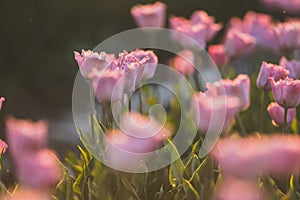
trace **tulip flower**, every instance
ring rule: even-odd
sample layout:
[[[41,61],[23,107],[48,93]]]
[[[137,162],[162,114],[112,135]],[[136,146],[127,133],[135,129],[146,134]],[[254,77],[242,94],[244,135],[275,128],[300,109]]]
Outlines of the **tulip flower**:
[[[140,5],[141,4],[136,5],[131,8],[131,14],[135,21],[139,28],[140,27],[164,27],[165,22],[166,10],[166,6],[164,3],[160,2],[155,2],[154,4]]]
[[[210,56],[215,63],[218,67],[222,67],[227,63],[229,59],[225,52],[225,50],[224,45],[220,44],[216,45],[210,45],[208,49],[208,52]]]
[[[20,159],[17,163],[16,170],[17,168],[17,173],[22,184],[30,187],[35,188],[45,189],[50,188],[56,184],[57,184],[61,177],[61,171],[59,165],[58,160],[52,151],[46,149],[27,154],[22,154],[22,157],[18,158]]]
[[[258,88],[261,88],[265,90],[271,90],[270,77],[273,77],[275,81],[277,81],[281,79],[285,79],[289,74],[289,71],[283,67],[281,66],[265,62],[263,62],[260,68],[259,75],[258,73],[257,83],[256,83]]]
[[[273,120],[274,121],[272,121],[275,126],[283,126],[284,124],[284,107],[283,107],[278,104],[274,102],[270,104],[269,105],[267,109],[267,110],[269,114]],[[287,122],[286,120],[287,125],[290,125],[292,122],[294,118],[296,110],[295,108],[291,108],[293,109],[288,109],[287,114]]]
[[[4,99],[6,98],[2,97],[0,99],[0,111],[2,108],[3,102],[6,100]]]
[[[194,68],[194,55],[192,51],[186,50],[182,50],[184,51],[179,52],[177,56],[174,58],[170,60],[170,65],[181,74],[183,75],[190,76],[194,73],[195,69]]]
[[[250,103],[250,79],[247,75],[243,74],[239,74],[234,80],[227,79],[223,79],[219,81],[217,81],[213,83],[207,83],[208,91],[209,92],[214,96],[223,95],[227,95],[237,97],[240,101],[240,110],[245,110],[249,107]]]
[[[292,22],[286,22],[282,23],[279,23],[275,28],[275,30],[277,33],[279,41],[279,45],[280,47],[283,51],[288,50],[293,50],[299,47],[298,44],[298,29],[296,25]]]
[[[6,128],[7,140],[10,148],[10,152],[15,161],[18,162],[22,156],[23,157],[25,153],[27,153],[42,149],[45,145],[47,141],[47,137],[48,127],[46,121],[39,121],[35,122],[28,120],[23,120],[12,118],[8,118],[6,122]]]
[[[236,97],[228,95],[210,96],[209,92],[205,93],[200,92],[195,94],[193,101],[195,108],[198,112],[195,113],[195,119],[198,123],[198,128],[201,132],[205,133],[210,130],[215,128],[221,123],[223,123],[221,132],[225,132],[230,125],[241,106],[240,100]]]
[[[294,79],[298,79],[300,75],[300,62],[295,60],[290,60],[292,61],[287,60],[286,57],[282,57],[280,60],[280,65],[287,69],[289,72],[288,78],[289,77]]]
[[[26,189],[22,188],[24,189],[18,189],[15,191],[14,191],[8,198],[7,195],[3,196],[0,197],[1,200],[48,200],[50,198],[50,194],[45,194],[45,191],[38,190]]]
[[[74,53],[75,59],[77,62],[81,73],[84,78],[89,78],[90,73],[94,70],[92,69],[100,71],[107,69],[111,63],[115,60],[115,58],[114,54],[107,54],[103,52],[97,53],[98,52],[93,52],[89,50],[88,51],[82,50],[81,54],[75,51]]]
[[[231,57],[241,56],[242,55],[247,55],[251,53],[254,49],[256,42],[255,38],[248,34],[240,32],[239,30],[235,29],[230,29],[226,35],[224,45],[226,54]]]
[[[286,108],[293,108],[297,107],[300,103],[300,80],[294,80],[290,78],[286,78],[283,80],[275,81],[274,78],[270,78],[271,82],[272,90],[274,98],[275,101],[280,105]]]
[[[3,153],[7,151],[5,150],[9,147],[8,146],[6,143],[5,141],[4,143],[4,141],[0,139],[0,155],[3,151]]]

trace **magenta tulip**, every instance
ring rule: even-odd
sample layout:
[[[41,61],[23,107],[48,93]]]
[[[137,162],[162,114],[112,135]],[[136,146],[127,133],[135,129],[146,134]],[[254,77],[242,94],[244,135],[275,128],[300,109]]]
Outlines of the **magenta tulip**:
[[[215,63],[218,67],[222,67],[227,63],[229,59],[225,52],[225,50],[224,45],[220,44],[216,45],[210,45],[208,49],[208,52],[210,56]]]
[[[293,108],[297,107],[300,103],[300,80],[294,80],[290,78],[287,78],[283,80],[275,81],[274,78],[270,78],[271,82],[272,90],[274,98],[275,101],[280,105],[286,108]]]
[[[136,5],[131,8],[131,14],[135,21],[138,27],[164,27],[166,14],[166,6],[164,3],[160,2],[156,2],[153,4],[142,5],[140,4]]]
[[[287,69],[289,72],[289,76],[287,76],[294,79],[298,79],[300,75],[300,62],[295,60],[290,60],[292,61],[287,60],[286,57],[282,57],[280,60],[280,65]]]
[[[6,100],[4,99],[6,98],[2,97],[0,99],[0,111],[2,108],[3,102]]]
[[[170,65],[177,71],[181,74],[184,75],[189,76],[193,74],[195,70],[194,65],[194,55],[192,51],[186,50],[182,50],[184,51],[179,52],[177,56],[170,60]]]
[[[269,114],[273,120],[274,121],[272,121],[275,126],[280,126],[284,125],[284,107],[283,107],[278,104],[274,102],[270,104],[269,105],[267,109],[267,110]],[[288,109],[287,114],[287,122],[286,120],[287,125],[290,125],[292,122],[294,118],[296,110],[295,108],[291,108],[293,109]]]
[[[275,81],[277,81],[281,79],[285,79],[289,74],[289,71],[283,67],[281,66],[265,62],[263,62],[260,68],[256,84],[257,84],[257,87],[266,90],[271,90],[270,76],[271,77],[273,77]]]

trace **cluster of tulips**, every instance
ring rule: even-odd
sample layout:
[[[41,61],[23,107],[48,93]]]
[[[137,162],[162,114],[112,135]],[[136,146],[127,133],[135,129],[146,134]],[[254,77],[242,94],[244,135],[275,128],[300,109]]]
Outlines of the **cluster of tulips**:
[[[197,134],[194,141],[190,141],[193,150],[191,158],[185,158],[186,153],[171,165],[169,171],[170,177],[176,177],[174,182],[173,178],[169,178],[171,187],[163,186],[155,194],[155,199],[204,199],[206,186],[194,182],[199,177],[204,163],[211,161],[210,173],[217,173],[219,178],[211,178],[208,182],[214,186],[213,193],[210,197],[216,200],[230,200],[299,199],[300,141],[297,128],[300,116],[297,110],[300,103],[300,18],[288,18],[285,22],[274,21],[270,15],[248,11],[243,19],[233,17],[227,26],[216,22],[215,18],[201,9],[192,13],[189,19],[176,16],[169,16],[170,38],[182,46],[182,51],[168,60],[168,64],[191,83],[195,91],[189,101],[192,110],[197,110],[190,119],[196,122]],[[145,115],[145,110],[158,100],[156,86],[145,92],[145,86],[138,88],[139,111],[134,111],[132,99],[136,89],[142,81],[153,78],[159,66],[159,54],[152,50],[135,49],[125,50],[117,56],[109,52],[97,52],[89,50],[73,53],[81,74],[90,85],[92,94],[101,107],[99,126],[106,137],[99,143],[104,143],[107,162],[120,169],[134,169],[139,161],[127,153],[144,154],[157,150],[173,138],[176,125],[169,122],[166,126],[162,126],[160,120]],[[16,166],[16,172],[22,187],[12,194],[6,193],[12,199],[50,199],[51,188],[60,180],[62,173],[55,155],[51,150],[45,149],[47,137],[47,124],[43,121],[35,122],[8,118],[6,123],[8,145],[0,140],[2,154],[8,148]],[[133,6],[131,10],[131,14],[138,27],[165,27],[167,6],[160,1],[153,4]],[[196,51],[198,45],[205,49],[220,71],[223,79],[212,82],[204,82],[196,69],[203,62]],[[250,133],[245,130],[242,115],[246,115],[248,110],[253,109],[251,104],[252,94],[255,90],[263,95],[260,102],[261,112],[255,114],[261,119],[256,133]],[[206,133],[220,131],[222,136],[205,159],[193,151],[206,137]],[[299,0],[262,0],[263,4],[269,7],[284,9],[292,13],[300,11]],[[85,177],[84,181],[80,182],[85,174],[78,176],[73,183],[74,196],[83,195],[85,187],[80,192],[76,188],[87,183],[91,176],[98,176],[95,172]],[[274,126],[282,128],[280,133],[267,134],[265,128],[268,118],[266,112],[271,118]],[[120,104],[124,113],[116,124],[111,108],[114,103]],[[291,180],[288,189],[278,188],[271,177]],[[259,60],[258,68],[244,70],[240,69],[252,59]],[[223,28],[225,33],[222,42],[217,44],[212,42]],[[89,170],[89,156],[83,153],[85,164],[81,171]],[[190,179],[183,177],[190,172],[182,172],[190,167],[193,169]],[[94,129],[94,115],[91,116],[92,131],[99,131]],[[273,59],[272,63],[264,58],[270,55]],[[170,110],[171,115],[184,114]],[[138,193],[133,192],[136,199],[140,199]],[[0,107],[5,98],[0,98]],[[91,104],[91,114],[95,113]],[[173,119],[179,116],[172,116],[167,119]],[[70,177],[65,175],[63,181]],[[238,73],[246,70],[249,73]],[[180,166],[175,173],[174,168]],[[134,190],[128,182],[130,190]],[[166,187],[171,189],[165,193]],[[132,176],[127,174],[126,178]]]

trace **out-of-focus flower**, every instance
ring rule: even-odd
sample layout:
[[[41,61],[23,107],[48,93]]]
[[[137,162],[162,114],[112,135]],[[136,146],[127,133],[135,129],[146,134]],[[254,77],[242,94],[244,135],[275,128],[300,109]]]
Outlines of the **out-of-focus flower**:
[[[296,14],[300,12],[300,2],[297,0],[284,0],[286,1],[278,0],[262,0],[260,1],[266,5],[267,6],[276,9],[280,11],[287,11],[287,12]]]
[[[278,23],[275,28],[275,30],[278,36],[279,44],[280,48],[284,51],[285,50],[293,50],[299,47],[298,44],[298,34],[300,34],[298,31],[299,31],[295,23],[291,22],[286,22],[282,23]]]
[[[0,111],[2,108],[3,102],[6,100],[4,99],[6,98],[2,97],[0,99]]]
[[[133,17],[138,27],[164,27],[166,14],[166,6],[164,3],[160,2],[156,2],[153,4],[142,5],[140,4],[136,5],[131,8],[131,14]]]
[[[206,25],[207,32],[206,41],[208,41],[212,40],[215,36],[222,28],[222,24],[218,23],[215,23],[215,19],[213,16],[209,16],[208,13],[202,10],[197,10],[199,11],[196,11],[191,15],[190,20],[192,24],[202,24]]]
[[[172,38],[175,40],[179,41],[182,46],[186,48],[192,48],[190,49],[196,48],[194,40],[195,41],[202,47],[205,48],[206,46],[206,42],[212,40],[217,33],[219,31],[222,29],[222,25],[217,23],[215,23],[215,21],[214,17],[210,16],[204,11],[199,10],[194,12],[189,20],[182,17],[178,17],[172,16],[169,18],[170,28],[186,35],[193,39],[193,40],[183,37],[179,34],[172,34]]]
[[[300,62],[295,60],[290,60],[292,61],[287,60],[286,57],[282,57],[280,60],[280,66],[282,66],[286,68],[289,72],[289,76],[287,76],[294,79],[298,79],[300,75]]]
[[[223,79],[219,81],[217,81],[213,83],[207,83],[208,91],[209,92],[214,96],[219,95],[226,95],[233,96],[237,97],[240,101],[240,110],[244,110],[248,108],[250,104],[250,79],[247,75],[243,74],[239,74],[234,80],[227,79]]]
[[[96,99],[100,102],[108,102],[110,101],[115,102],[121,100],[124,93],[125,81],[124,72],[120,70],[116,70],[110,71],[112,70],[109,70],[105,71],[99,71],[98,73],[94,72],[92,77],[93,87],[95,94]]]
[[[214,198],[214,200],[240,200],[241,196],[243,200],[265,200],[264,195],[260,190],[254,181],[250,180],[244,180],[238,179],[231,177],[226,176],[222,178],[222,182]]]
[[[44,191],[28,189],[19,189],[15,191],[14,192],[14,193],[10,195],[8,196],[10,197],[0,197],[1,200],[49,200],[49,195],[44,193],[46,192]]]
[[[48,127],[45,121],[39,121],[35,122],[28,120],[24,120],[16,119],[11,117],[7,119],[6,124],[6,128],[7,140],[10,148],[10,152],[16,162],[18,162],[22,156],[26,153],[31,152],[42,149],[45,145],[47,141],[47,135]]]
[[[300,139],[298,136],[284,135],[278,135],[271,137],[268,142],[269,148],[269,149],[266,161],[266,172],[272,174],[285,175],[289,175],[292,173],[299,173],[300,165]]]
[[[51,186],[55,186],[58,182],[61,177],[61,171],[58,163],[58,159],[52,151],[46,149],[26,154],[22,154],[22,157],[20,157],[16,167],[17,169],[17,173],[22,184],[28,186],[35,188],[39,188],[44,189],[51,188]]]
[[[250,11],[245,14],[243,21],[242,19],[236,18],[231,19],[230,24],[230,28],[234,28],[244,33],[246,33],[254,37],[256,41],[256,45],[264,48],[272,50],[276,52],[278,51],[278,44],[275,42],[278,40],[276,32],[273,27],[272,20],[271,16],[270,16],[266,14],[257,13]]]
[[[155,119],[144,116],[138,113],[132,112],[133,113],[126,114],[122,117],[120,125],[121,130],[114,130],[106,133],[107,137],[105,140],[107,147],[106,154],[106,158],[109,163],[120,168],[129,170],[136,169],[140,163],[140,161],[148,159],[145,154],[138,155],[138,153],[149,153],[156,150],[162,143],[167,137],[171,136],[171,132],[166,128],[159,124]]]
[[[271,86],[269,78],[272,77],[273,77],[275,81],[277,81],[281,79],[285,79],[289,74],[289,71],[283,67],[281,66],[265,62],[263,62],[260,68],[260,69],[257,80],[257,87],[266,90],[270,90],[271,88]]]
[[[242,32],[236,29],[230,29],[226,35],[224,45],[226,54],[231,57],[234,57],[243,55],[247,55],[251,53],[254,49],[256,42],[255,38],[248,34]]]
[[[290,78],[286,78],[283,80],[275,81],[274,78],[270,78],[271,82],[272,90],[274,98],[275,101],[280,105],[286,108],[293,108],[297,107],[300,103],[300,80],[294,80]]]
[[[268,106],[267,110],[269,114],[273,120],[273,124],[276,126],[280,126],[284,124],[284,108],[278,104],[274,102],[273,102]],[[295,108],[291,108],[293,109],[288,109],[287,114],[287,123],[289,126],[292,122],[294,118],[296,110]]]
[[[244,138],[241,138],[237,136],[233,136],[219,141],[214,148],[211,155],[217,160],[223,173],[230,176],[241,178],[248,178],[252,179],[264,174],[290,174],[299,171],[300,161],[300,140],[299,136],[283,135],[261,136],[257,135]]]
[[[184,75],[189,76],[193,74],[195,70],[194,67],[194,55],[192,51],[188,50],[184,50],[180,52],[179,53],[177,56],[170,60],[170,65],[176,70],[180,73]]]
[[[115,59],[115,58],[114,54],[107,54],[103,52],[97,53],[98,52],[93,52],[89,50],[88,51],[82,50],[81,54],[75,51],[74,53],[75,59],[77,62],[81,73],[84,78],[89,78],[89,74],[91,73],[93,69],[100,71],[104,70],[109,67],[109,66]]]
[[[4,143],[4,141],[0,139],[0,155],[3,151],[3,153],[7,151],[6,150],[8,146],[6,143],[5,141]]]
[[[195,113],[195,119],[198,123],[198,127],[200,131],[205,133],[209,130],[213,130],[216,127],[220,127],[217,125],[224,122],[221,132],[225,132],[230,125],[238,111],[240,110],[241,104],[240,100],[236,97],[229,95],[225,95],[213,96],[208,93],[209,92],[203,93],[200,92],[195,94],[193,101],[195,108],[198,112]]]
[[[222,67],[227,63],[229,58],[228,57],[225,52],[225,49],[223,44],[220,44],[216,45],[210,45],[208,49],[208,52],[210,56],[215,63],[218,67]]]

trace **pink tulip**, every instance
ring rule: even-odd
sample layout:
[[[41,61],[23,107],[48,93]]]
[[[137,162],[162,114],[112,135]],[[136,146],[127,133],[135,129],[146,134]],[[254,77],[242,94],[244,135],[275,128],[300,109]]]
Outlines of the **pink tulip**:
[[[6,128],[7,140],[10,147],[10,152],[15,161],[18,162],[21,157],[26,153],[27,153],[42,149],[45,145],[47,141],[47,135],[48,127],[45,121],[41,121],[33,122],[29,120],[23,120],[12,118],[8,118],[6,122]]]
[[[141,4],[136,5],[131,8],[131,14],[133,17],[138,27],[164,27],[165,22],[166,10],[166,6],[164,3],[160,2],[155,2],[154,4],[140,5]]]
[[[89,50],[87,51],[82,50],[81,54],[77,52],[74,52],[75,58],[75,59],[77,62],[81,73],[84,78],[89,78],[89,74],[93,71],[93,69],[100,71],[107,69],[111,63],[115,60],[115,56],[112,54],[107,54],[103,52],[97,53],[98,52],[93,52]]]
[[[290,60],[292,61],[287,60],[286,57],[282,57],[280,60],[280,65],[287,69],[289,72],[289,76],[287,76],[294,79],[298,79],[300,75],[300,62],[295,60]]]
[[[186,50],[184,50],[180,52],[179,53],[177,56],[170,60],[170,65],[181,74],[184,75],[189,76],[193,74],[195,70],[194,67],[194,55],[192,51]]]
[[[216,45],[210,45],[208,49],[208,52],[212,59],[218,67],[222,67],[227,63],[229,59],[225,52],[225,50],[224,45],[220,44]]]
[[[223,173],[234,177],[243,178],[256,178],[261,175],[274,174],[290,174],[299,171],[300,161],[300,136],[278,135],[264,136],[257,135],[244,138],[242,138],[235,136],[220,140],[214,148],[211,155],[217,160]]]
[[[131,171],[138,168],[142,161],[149,159],[148,153],[157,150],[161,146],[163,142],[167,137],[171,136],[171,132],[166,128],[159,124],[156,120],[142,115],[138,113],[129,113],[128,115],[124,115],[121,120],[120,126],[121,130],[114,130],[106,133],[107,137],[105,138],[106,148],[106,157],[107,161],[110,165],[126,171]]]
[[[219,189],[218,189],[215,197],[214,200],[241,200],[241,198],[244,200],[262,200],[266,199],[264,195],[256,184],[255,181],[249,180],[237,179],[232,177],[224,176],[226,177],[222,177],[222,181]]]
[[[237,97],[240,101],[240,110],[245,110],[249,107],[250,103],[250,79],[247,75],[243,74],[239,74],[234,80],[226,79],[221,80],[213,83],[207,83],[208,91],[214,96],[223,95],[227,95]]]
[[[267,110],[269,114],[273,120],[274,121],[272,121],[275,126],[282,126],[284,123],[284,108],[278,104],[273,102],[274,103],[269,104]],[[295,108],[291,108],[293,109],[288,109],[287,114],[287,123],[289,126],[292,122],[294,118],[296,110]]]
[[[293,50],[299,47],[298,44],[298,29],[293,22],[285,22],[283,23],[279,23],[275,28],[275,30],[278,36],[279,41],[279,45],[282,50]]]
[[[275,101],[280,105],[286,108],[293,108],[297,107],[300,103],[300,80],[294,80],[289,78],[285,78],[284,80],[275,81],[274,78],[270,78],[271,82],[272,90],[274,98]]]
[[[93,74],[92,80],[93,84],[93,87],[95,94],[96,99],[100,102],[110,102],[108,101],[116,102],[121,100],[124,93],[125,81],[124,71],[119,70],[115,70],[111,71],[112,70],[108,70],[103,72],[101,71],[96,73],[95,71]]]
[[[6,98],[2,97],[0,99],[0,111],[2,108],[3,102],[6,100],[4,99]]]
[[[213,39],[217,33],[218,32],[222,29],[222,25],[217,23],[215,23],[215,21],[214,17],[210,16],[204,11],[199,10],[194,12],[189,20],[182,17],[176,17],[172,16],[169,18],[170,28],[174,30],[184,34],[190,37],[191,39],[185,38],[187,37],[182,37],[180,34],[172,33],[171,37],[175,40],[179,41],[179,42],[183,47],[192,49],[198,47],[194,46],[196,41],[201,47],[205,48],[206,46],[206,42],[207,42]]]
[[[200,93],[195,94],[193,101],[195,108],[198,112],[195,113],[195,120],[198,121],[198,127],[201,132],[205,133],[210,130],[212,130],[216,127],[216,124],[224,123],[222,128],[222,132],[225,132],[230,125],[241,106],[238,98],[228,95],[211,96],[209,93]],[[225,119],[222,118],[225,117]]]
[[[240,32],[239,30],[235,29],[230,29],[226,35],[224,45],[226,54],[230,56],[230,57],[234,57],[242,55],[247,55],[251,53],[254,49],[256,41],[255,38],[248,34]]]
[[[257,80],[257,87],[266,90],[270,90],[271,88],[271,84],[269,78],[272,77],[273,77],[275,81],[277,81],[281,79],[285,79],[289,74],[289,71],[284,68],[284,67],[277,65],[265,62],[263,62],[260,69]]]
[[[299,173],[300,165],[300,139],[298,136],[284,135],[278,135],[270,138],[269,145],[269,149],[266,161],[267,163],[266,167],[266,171],[270,174],[285,175],[289,175],[292,173]]]
[[[18,188],[17,190],[13,192],[14,193],[8,196],[10,197],[3,197],[5,196],[0,197],[1,200],[48,200],[50,195],[49,194],[45,194],[45,191],[36,190],[24,189],[25,188],[21,189]]]
[[[47,150],[43,150],[26,154],[22,154],[22,157],[18,158],[20,159],[17,163],[17,173],[22,184],[28,186],[35,188],[39,188],[44,189],[49,188],[57,184],[61,177],[61,171],[58,162],[58,160],[52,151],[45,149]]]
[[[208,41],[212,40],[215,36],[222,28],[222,24],[218,23],[215,23],[215,19],[213,16],[209,16],[208,13],[202,10],[197,10],[199,11],[196,11],[191,15],[190,20],[192,24],[198,24],[200,23],[206,25],[207,31],[206,41]]]
[[[8,147],[8,145],[7,145],[5,141],[4,143],[4,141],[0,139],[0,154],[3,153],[5,153]]]

